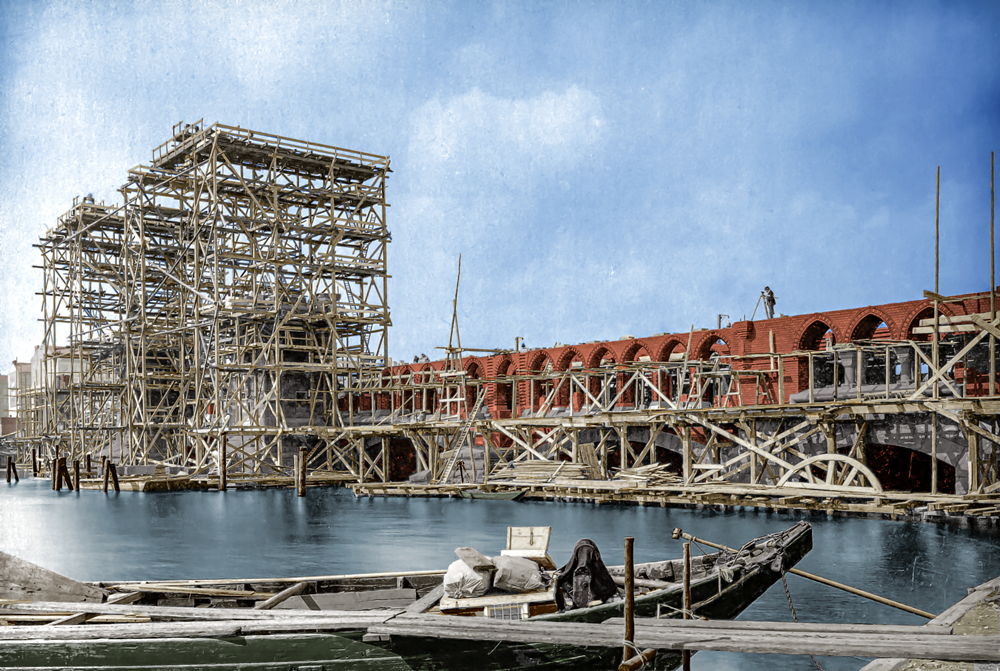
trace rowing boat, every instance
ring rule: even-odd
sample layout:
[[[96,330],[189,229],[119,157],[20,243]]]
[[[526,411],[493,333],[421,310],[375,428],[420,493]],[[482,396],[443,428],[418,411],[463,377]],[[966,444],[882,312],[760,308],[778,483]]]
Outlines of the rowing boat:
[[[501,491],[487,491],[476,489],[463,489],[459,492],[462,498],[469,499],[500,500],[512,500],[516,501],[521,499],[525,494],[525,490]]]
[[[619,597],[577,608],[554,609],[556,579],[538,593],[526,595],[487,594],[484,602],[443,598],[443,570],[251,580],[93,583],[72,596],[73,602],[0,600],[0,622],[21,626],[0,627],[0,666],[35,671],[52,668],[91,671],[96,668],[255,671],[382,669],[390,670],[555,668],[607,668],[620,661],[621,647],[573,638],[573,623],[601,623],[624,614],[624,602]],[[709,553],[692,559],[691,587],[693,616],[732,620],[811,550],[811,526],[801,521],[789,529],[747,542],[737,553]],[[640,617],[681,617],[683,561],[675,559],[635,564],[635,614]],[[495,617],[522,619],[524,623],[564,623],[567,643],[505,641],[490,619]],[[662,651],[655,668],[674,668],[680,658],[672,651]],[[616,583],[624,583],[624,566],[606,567]],[[466,623],[486,628],[475,640],[461,639],[470,630]],[[253,608],[285,594],[283,602],[268,610]],[[62,626],[30,626],[62,620]],[[104,602],[92,600],[94,590]]]

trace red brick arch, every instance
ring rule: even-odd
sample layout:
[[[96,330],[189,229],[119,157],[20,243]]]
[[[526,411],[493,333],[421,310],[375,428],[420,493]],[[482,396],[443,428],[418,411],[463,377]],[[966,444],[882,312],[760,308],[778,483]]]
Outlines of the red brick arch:
[[[669,357],[672,352],[679,347],[680,347],[683,352],[686,346],[680,339],[674,338],[670,338],[658,349],[654,358],[656,361],[665,362],[669,361]]]
[[[500,376],[509,374],[508,371],[512,374],[511,368],[515,367],[510,355],[503,355],[494,361],[496,368],[495,375]]]
[[[810,320],[799,332],[795,339],[796,344],[795,349],[802,350],[818,350],[823,341],[823,337],[827,331],[833,331],[834,343],[843,342],[843,336],[838,333],[835,320],[822,313],[819,313],[814,315],[810,315]]]
[[[586,368],[591,369],[596,369],[600,367],[602,359],[610,359],[617,364],[621,361],[620,357],[605,343],[594,348],[587,360]],[[601,390],[601,378],[595,376],[591,376],[588,384],[588,388],[591,394],[597,395]]]
[[[566,348],[563,352],[553,364],[555,370],[560,371],[564,371],[570,368],[573,361],[583,361],[583,358],[579,351],[575,348]]]
[[[551,353],[547,350],[539,350],[533,354],[529,360],[528,371],[533,372],[541,372],[544,368],[546,360],[552,361]],[[555,367],[555,363],[553,361],[553,368]]]
[[[510,417],[512,411],[513,389],[513,382],[506,383],[496,383],[492,385],[491,395],[487,397],[491,405],[491,412],[493,417]],[[494,360],[495,370],[494,376],[499,377],[514,373],[514,363],[509,355],[503,355]]]
[[[622,358],[623,362],[637,361],[640,356],[648,356],[652,358],[650,351],[644,341],[636,340],[626,348]]]
[[[919,320],[925,318],[933,318],[933,303],[928,301],[917,306],[911,310],[900,324],[901,330],[898,339],[904,340],[911,339],[919,341],[931,339],[929,335],[911,336],[910,333],[913,328],[918,325]],[[960,314],[951,304],[943,303],[939,305],[939,313],[942,315],[953,316]],[[927,312],[926,316],[922,313]]]
[[[621,360],[609,346],[602,344],[594,349],[585,364],[587,368],[598,368],[602,359],[611,359],[617,363]]]
[[[884,322],[888,328],[891,338],[896,338],[898,327],[892,318],[882,310],[874,307],[858,310],[855,317],[844,330],[850,335],[848,340],[853,341],[872,338],[879,324]]]
[[[730,348],[728,344],[718,331],[711,331],[698,342],[697,346],[692,346],[696,354],[693,359],[705,361],[709,359],[713,351],[717,352],[721,355],[730,354]],[[718,341],[722,341],[723,345],[718,347]]]
[[[477,379],[481,378],[485,369],[482,361],[477,357],[470,357],[465,360],[464,368],[467,374],[468,375]]]
[[[484,363],[477,357],[470,357],[465,359],[464,368],[468,378],[477,379],[481,379],[485,371]],[[465,412],[471,412],[475,404],[477,395],[479,388],[473,385],[466,385]]]

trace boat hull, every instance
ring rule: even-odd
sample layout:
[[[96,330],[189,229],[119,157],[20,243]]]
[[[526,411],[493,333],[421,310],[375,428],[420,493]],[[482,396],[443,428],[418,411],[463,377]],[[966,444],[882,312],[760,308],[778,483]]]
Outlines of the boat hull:
[[[169,669],[188,671],[271,671],[308,670],[437,671],[472,668],[498,671],[506,669],[608,669],[621,661],[622,648],[464,640],[393,635],[389,640],[367,643],[362,640],[365,630],[335,633],[272,634],[263,636],[107,639],[7,640],[0,642],[0,667],[36,671],[59,669],[82,671],[113,668],[134,671]],[[788,570],[812,548],[811,527],[804,521],[781,533],[781,545],[765,551],[726,581],[712,568],[715,556],[697,558],[702,575],[691,582],[693,612],[711,619],[733,619],[781,577],[781,569]],[[674,560],[673,582],[635,598],[635,613],[637,617],[678,616],[682,603],[682,588]],[[624,602],[618,601],[586,608],[538,616],[526,620],[596,623],[624,615]],[[680,661],[679,652],[663,651],[647,669],[674,669]],[[372,578],[358,577],[357,588],[371,587]],[[463,617],[441,616],[461,628]],[[781,564],[774,561],[781,553]]]
[[[491,491],[469,490],[461,490],[460,494],[462,498],[469,499],[496,500],[507,500],[518,501],[522,499],[525,493],[525,490],[511,491]]]
[[[608,648],[544,644],[528,644],[394,636],[385,646],[387,650],[398,654],[416,671],[472,668],[496,671],[511,669],[601,669],[616,668],[622,657],[622,647]],[[729,583],[716,573],[694,580],[691,585],[693,613],[711,619],[733,619],[782,577],[781,571],[772,570],[773,553],[763,555],[760,562],[741,572]],[[679,582],[669,588],[657,590],[635,597],[635,617],[654,617],[658,616],[680,618],[683,603],[682,586]],[[526,621],[601,623],[608,619],[624,616],[624,601],[617,601],[592,607],[533,617]],[[812,549],[811,525],[802,522],[787,530],[780,549],[782,570],[788,570]],[[681,664],[680,651],[661,650],[652,664],[646,664],[645,669],[674,669]]]

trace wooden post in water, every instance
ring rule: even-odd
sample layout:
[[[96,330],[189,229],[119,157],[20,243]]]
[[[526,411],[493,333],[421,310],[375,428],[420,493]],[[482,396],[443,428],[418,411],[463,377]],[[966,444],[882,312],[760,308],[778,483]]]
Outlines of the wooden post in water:
[[[74,483],[76,491],[80,492],[80,485],[81,473],[80,464],[79,460],[74,459]]]
[[[60,466],[61,462],[59,458],[53,458],[51,461],[51,466],[53,481],[52,488],[56,491],[61,491],[62,483],[62,472]]]
[[[307,461],[306,448],[299,448],[298,465],[299,469],[298,478],[298,496],[302,497],[306,496],[306,487]]]
[[[38,474],[37,449],[38,448],[32,448],[32,476],[37,478]]]
[[[109,461],[108,457],[104,457],[103,462],[103,478],[102,489],[105,494],[108,490],[109,479],[110,475]]]
[[[226,435],[223,433],[219,440],[219,462],[218,466],[219,472],[219,491],[222,492],[226,491],[227,485],[227,476]]]
[[[634,638],[634,590],[633,537],[625,537],[625,571],[624,580],[625,601],[624,610],[625,624],[623,652],[623,663],[632,658],[632,653]]]
[[[120,486],[116,467],[114,463],[109,460],[108,465],[110,471],[112,483],[114,488],[115,492],[120,492]]]
[[[88,478],[91,474],[92,466],[91,455],[92,454],[88,453],[85,458],[86,460],[86,471],[88,474]]]
[[[66,456],[59,459],[59,465],[62,476],[65,480],[68,491],[74,491],[75,489],[73,481],[68,469]]]
[[[10,482],[10,477],[13,473],[14,481],[19,483],[19,479],[17,471],[16,464],[11,456],[8,456],[8,467],[7,482]]]
[[[683,546],[683,619],[687,620],[691,618],[691,613],[692,601],[690,584],[691,578],[691,542],[685,542]],[[682,653],[682,665],[683,671],[690,671],[690,651],[684,650]]]
[[[6,470],[6,482],[9,483],[11,482],[11,473],[12,457],[8,455],[7,459]]]
[[[50,458],[51,489],[58,492],[57,486],[59,478],[59,472],[56,466],[58,461],[54,458]]]

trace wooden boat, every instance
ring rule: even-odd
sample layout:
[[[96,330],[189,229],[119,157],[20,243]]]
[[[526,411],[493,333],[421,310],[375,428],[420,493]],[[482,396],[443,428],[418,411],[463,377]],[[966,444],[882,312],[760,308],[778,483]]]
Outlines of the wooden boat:
[[[524,497],[525,490],[507,491],[485,491],[477,489],[462,489],[460,492],[461,497],[467,499],[502,500],[510,500],[517,501]]]
[[[572,610],[556,611],[554,587],[527,594],[488,594],[478,599],[443,600],[443,570],[255,580],[197,580],[169,582],[89,583],[70,597],[75,603],[31,602],[15,598],[0,602],[0,620],[5,624],[49,624],[61,617],[64,627],[0,626],[0,666],[36,671],[54,668],[92,671],[96,668],[150,669],[287,671],[291,669],[422,669],[609,668],[620,662],[621,647],[595,647],[593,641],[567,639],[567,644],[505,642],[486,632],[479,640],[458,640],[453,634],[469,628],[463,623],[491,626],[486,616],[523,619],[525,623],[600,623],[624,614],[624,601],[614,600]],[[714,553],[692,559],[692,613],[712,619],[733,619],[811,549],[811,526],[801,521],[789,529],[747,543],[737,555]],[[681,559],[635,564],[637,617],[679,617],[682,603]],[[679,654],[663,650],[654,668],[673,669],[679,662]],[[287,597],[270,611],[253,608],[283,592]],[[608,566],[616,582],[624,582],[623,566]],[[105,596],[105,603],[91,601],[95,589]],[[52,589],[37,592],[50,600]]]

